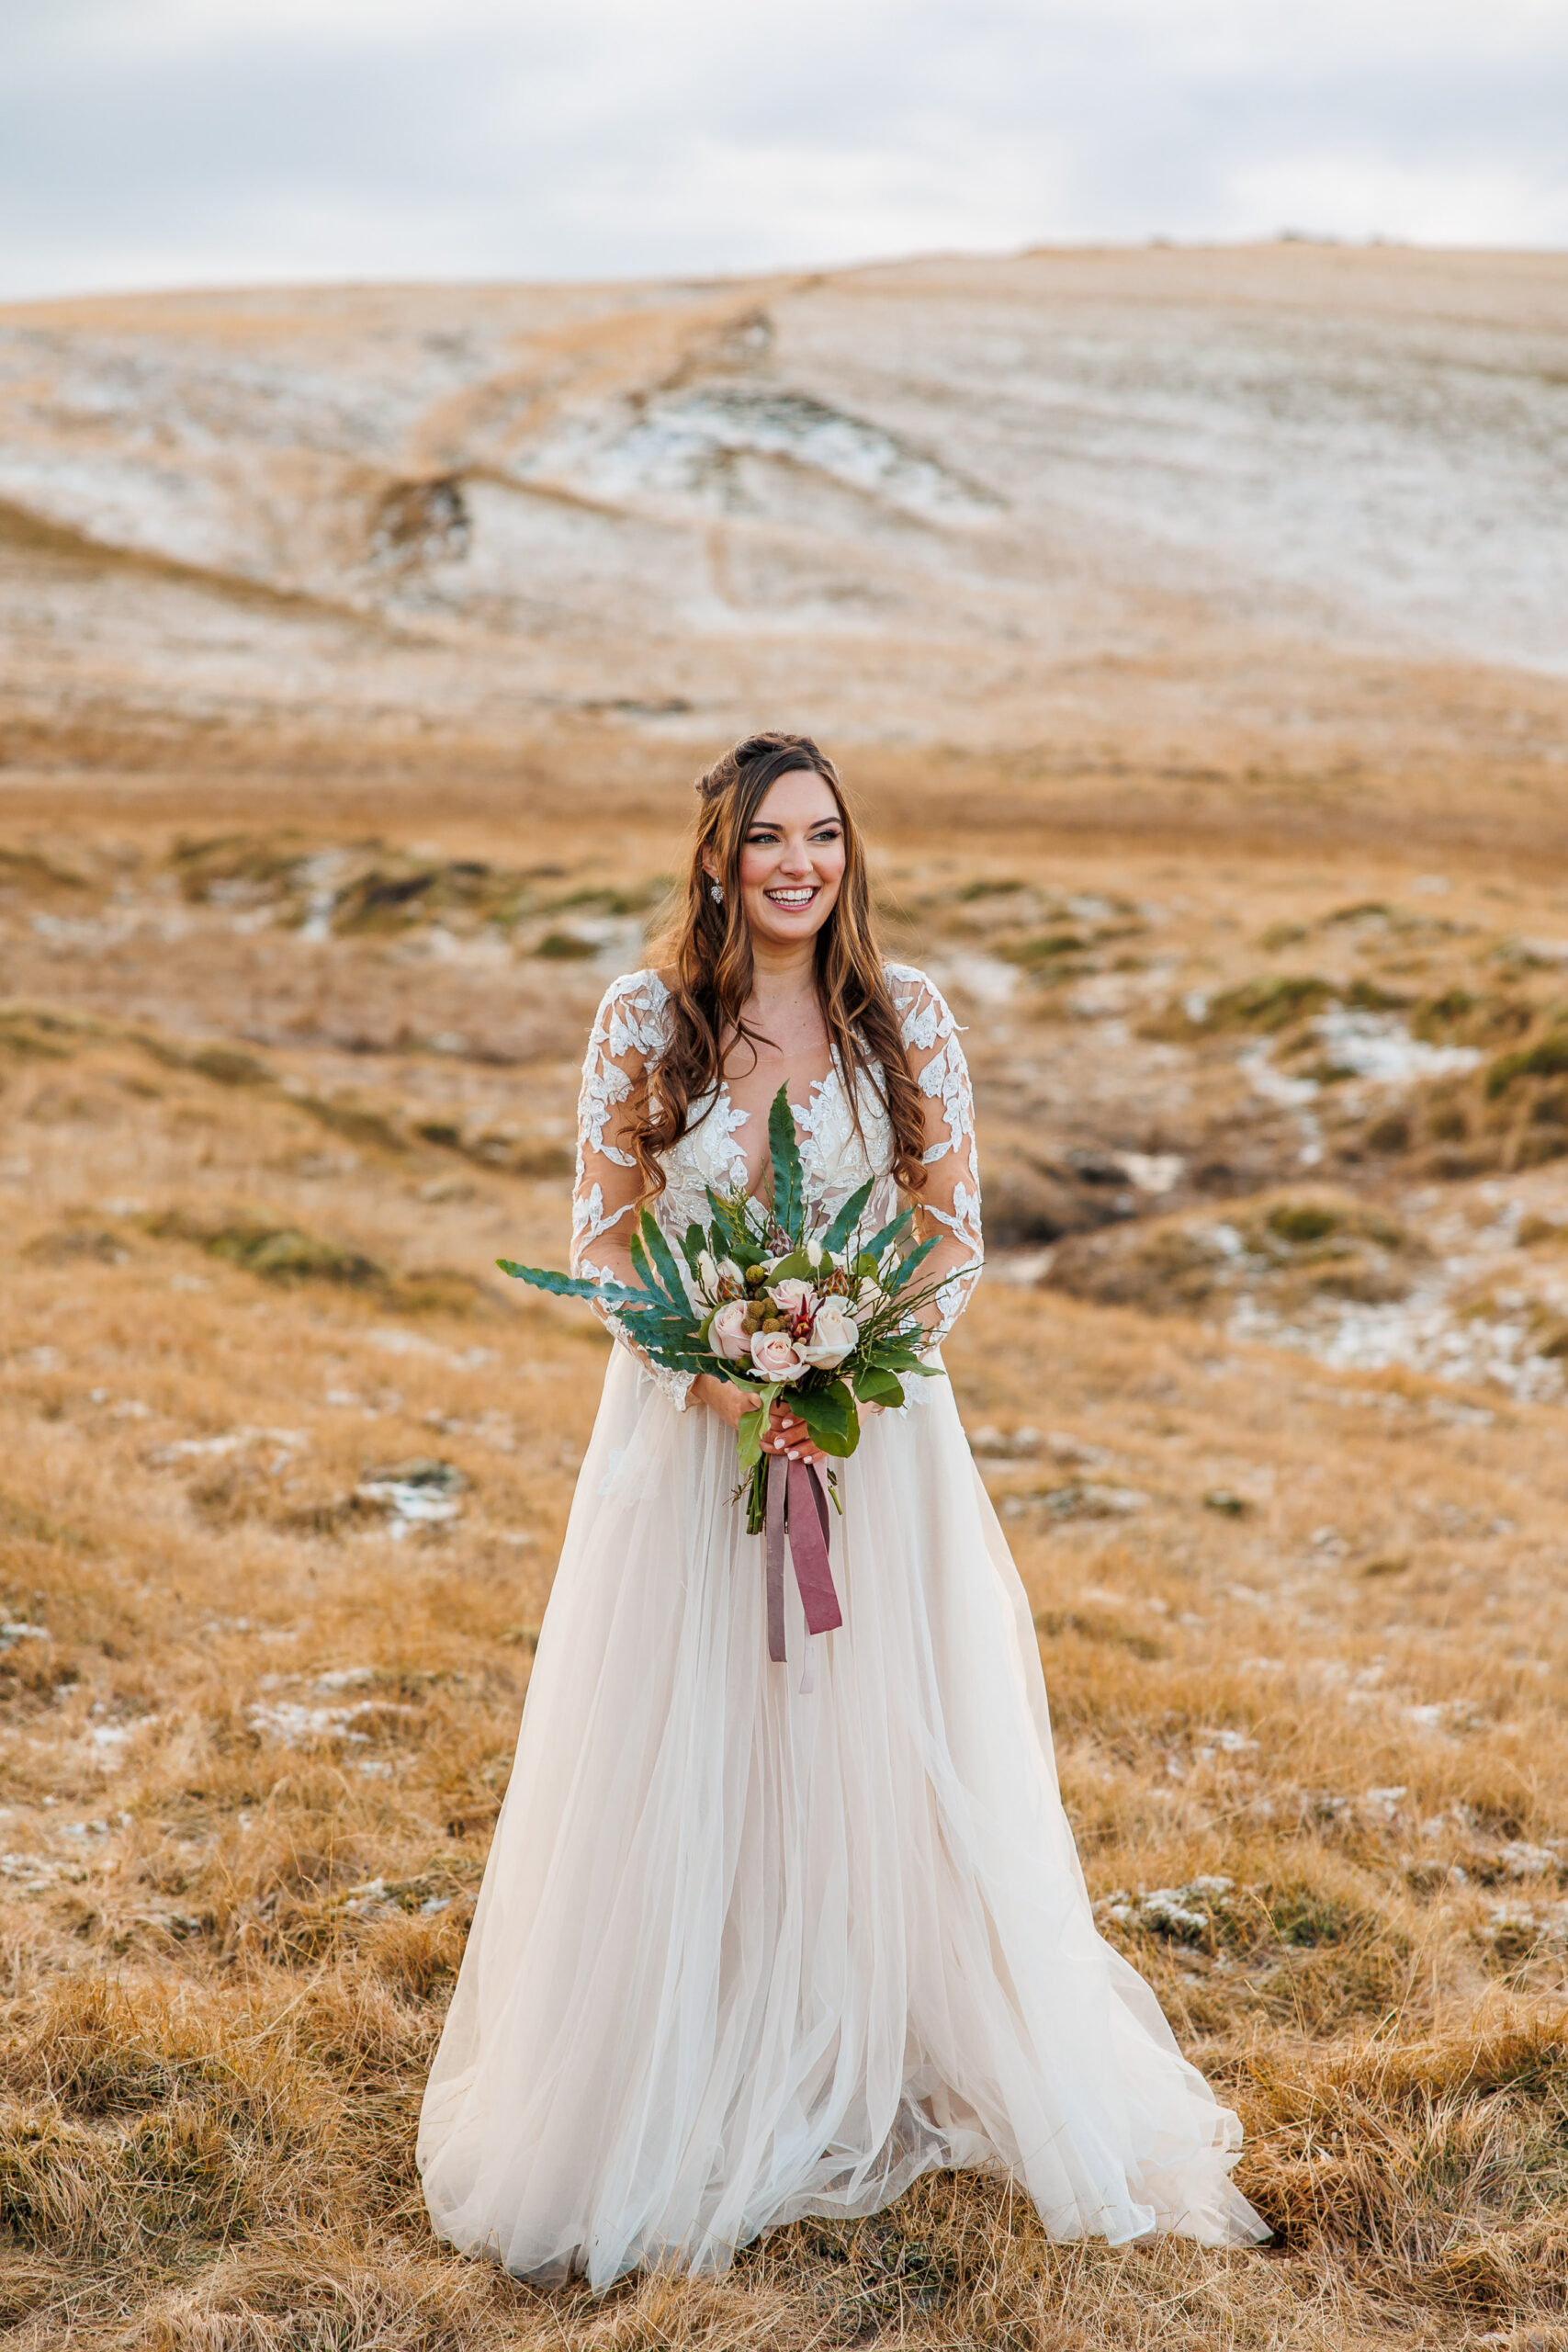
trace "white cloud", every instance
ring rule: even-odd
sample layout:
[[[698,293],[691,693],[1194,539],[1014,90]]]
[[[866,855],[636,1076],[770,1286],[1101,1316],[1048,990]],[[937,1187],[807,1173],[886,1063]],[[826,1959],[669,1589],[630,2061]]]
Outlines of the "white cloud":
[[[795,0],[788,10],[743,0],[0,0],[0,292],[226,279],[428,275],[588,276],[766,267],[937,246],[1004,247],[1053,239],[1266,236],[1285,226],[1343,235],[1544,245],[1568,237],[1568,6],[1551,0]]]

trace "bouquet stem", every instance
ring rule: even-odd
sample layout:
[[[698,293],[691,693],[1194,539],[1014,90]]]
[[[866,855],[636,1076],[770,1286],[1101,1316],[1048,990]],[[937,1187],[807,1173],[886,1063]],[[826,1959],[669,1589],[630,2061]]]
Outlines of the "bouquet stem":
[[[754,1465],[745,1484],[747,1532],[752,1535],[761,1535],[765,1532],[767,1491],[771,1459],[764,1454]]]

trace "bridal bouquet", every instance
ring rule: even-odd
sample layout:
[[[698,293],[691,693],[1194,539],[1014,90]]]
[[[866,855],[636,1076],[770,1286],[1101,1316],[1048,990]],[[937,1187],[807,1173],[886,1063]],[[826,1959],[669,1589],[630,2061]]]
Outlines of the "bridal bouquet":
[[[867,1238],[861,1228],[874,1184],[861,1186],[819,1231],[813,1227],[786,1088],[781,1088],[769,1111],[772,1199],[709,1191],[710,1225],[690,1224],[676,1255],[649,1211],[643,1209],[628,1248],[637,1285],[575,1277],[501,1259],[502,1272],[547,1292],[595,1301],[607,1308],[649,1361],[670,1370],[726,1379],[752,1400],[739,1422],[739,1499],[745,1495],[748,1532],[768,1534],[770,1651],[782,1659],[782,1552],[786,1526],[811,1632],[828,1630],[841,1622],[827,1563],[827,1500],[805,1464],[761,1452],[772,1407],[784,1395],[824,1455],[852,1455],[860,1438],[859,1406],[902,1406],[906,1378],[937,1375],[918,1352],[925,1335],[919,1313],[942,1286],[915,1281],[936,1238],[910,1247],[913,1211],[907,1211]],[[829,1469],[825,1487],[839,1509],[835,1475]]]

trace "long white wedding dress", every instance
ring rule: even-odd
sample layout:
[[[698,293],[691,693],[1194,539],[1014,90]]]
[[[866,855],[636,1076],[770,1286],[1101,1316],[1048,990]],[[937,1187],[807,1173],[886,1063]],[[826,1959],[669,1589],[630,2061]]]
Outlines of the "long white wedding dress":
[[[1161,2229],[1219,2245],[1269,2234],[1230,2178],[1240,2127],[1179,2050],[1150,1988],[1099,1935],[1058,1792],[1040,1656],[1022,1588],[969,1451],[947,1379],[915,1380],[905,1409],[871,1419],[840,1479],[844,1509],[830,1539],[843,1627],[816,1638],[815,1688],[801,1691],[805,1620],[790,1579],[786,1667],[769,1664],[761,1540],[744,1532],[731,1430],[620,1344],[613,1351],[535,1662],[516,1756],[457,1988],[423,2103],[417,2157],[437,2234],[534,2278],[584,2271],[598,2289],[638,2265],[714,2272],[759,2233],[797,2216],[869,2213],[931,2166],[1006,2169],[1026,2188],[1053,2236],[1127,2240]],[[943,1225],[944,1329],[979,1274],[979,1205],[969,1080],[952,1013],[920,973],[887,967],[910,1063],[929,1103],[926,1205]],[[601,1005],[583,1072],[573,1260],[580,1269],[636,1197],[635,1170],[614,1138],[637,1072],[658,1064],[668,1000],[656,973],[617,980]],[[826,1213],[874,1173],[874,1224],[897,1212],[886,1112],[863,1077],[859,1136],[839,1069],[795,1111],[807,1185]],[[739,1113],[724,1091],[671,1154],[656,1215],[672,1238],[707,1215],[704,1186],[745,1182]]]

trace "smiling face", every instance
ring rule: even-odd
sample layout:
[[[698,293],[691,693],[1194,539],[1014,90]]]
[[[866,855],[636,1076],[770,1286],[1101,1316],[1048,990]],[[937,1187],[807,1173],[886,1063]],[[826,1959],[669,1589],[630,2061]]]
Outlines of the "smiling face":
[[[846,864],[844,828],[836,798],[827,781],[812,770],[793,770],[779,777],[764,795],[740,843],[739,868],[742,909],[754,941],[786,947],[810,938],[823,926],[838,897]]]

